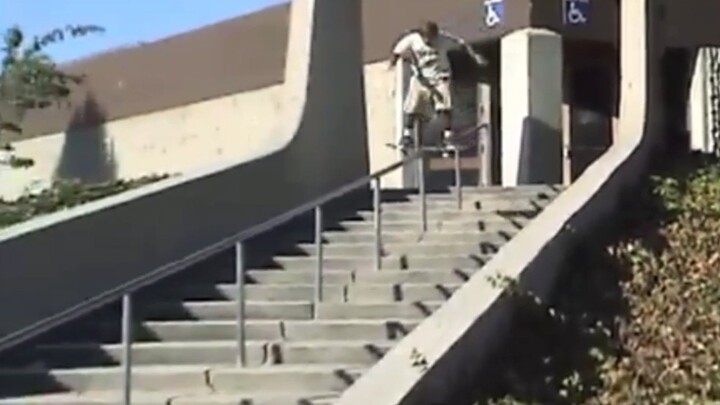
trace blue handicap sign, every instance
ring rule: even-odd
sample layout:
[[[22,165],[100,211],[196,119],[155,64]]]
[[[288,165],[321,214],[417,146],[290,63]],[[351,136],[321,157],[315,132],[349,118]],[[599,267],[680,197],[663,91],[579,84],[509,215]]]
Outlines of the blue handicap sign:
[[[504,19],[504,4],[503,0],[484,0],[484,22],[487,27],[493,27],[501,23]]]
[[[565,24],[572,25],[580,25],[588,23],[590,11],[590,0],[563,0],[563,19]]]

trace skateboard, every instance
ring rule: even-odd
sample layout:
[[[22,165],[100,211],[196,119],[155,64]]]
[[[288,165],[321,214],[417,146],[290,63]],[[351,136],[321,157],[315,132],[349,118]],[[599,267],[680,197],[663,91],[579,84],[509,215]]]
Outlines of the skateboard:
[[[452,152],[457,149],[461,150],[465,150],[475,145],[481,140],[479,138],[481,130],[488,124],[480,124],[472,127],[463,131],[453,133],[450,137],[440,140],[436,145],[423,147],[424,150],[443,153],[445,155]],[[395,150],[400,150],[404,157],[410,155],[415,149],[414,142],[403,142],[398,144],[394,143],[386,143],[385,146]]]
[[[435,146],[426,146],[421,149],[431,152],[438,152],[443,153],[443,156],[454,151],[456,146],[453,144],[444,143],[440,143]],[[401,145],[390,143],[386,143],[385,146],[391,149],[395,150],[399,150],[402,154],[403,158],[411,155],[415,150],[414,145],[407,145],[403,144]]]

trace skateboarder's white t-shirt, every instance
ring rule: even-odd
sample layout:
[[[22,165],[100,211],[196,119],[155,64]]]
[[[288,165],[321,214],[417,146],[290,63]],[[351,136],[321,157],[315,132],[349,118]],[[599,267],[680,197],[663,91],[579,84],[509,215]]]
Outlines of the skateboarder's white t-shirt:
[[[455,41],[440,33],[432,45],[427,44],[420,33],[414,32],[402,37],[394,48],[393,53],[401,56],[413,58],[419,71],[414,74],[419,73],[423,78],[435,83],[443,79],[449,79],[451,74],[450,63],[448,57],[448,51],[452,49],[455,45]]]

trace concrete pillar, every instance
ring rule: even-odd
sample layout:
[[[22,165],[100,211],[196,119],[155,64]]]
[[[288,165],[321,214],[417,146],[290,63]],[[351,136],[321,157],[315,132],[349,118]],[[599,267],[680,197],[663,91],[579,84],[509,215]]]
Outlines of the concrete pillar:
[[[563,95],[563,62],[562,39],[560,35],[544,29],[530,28],[516,31],[504,37],[501,42],[501,126],[502,182],[503,186],[514,186],[520,184],[546,183],[557,184],[562,183],[562,115],[561,110]]]

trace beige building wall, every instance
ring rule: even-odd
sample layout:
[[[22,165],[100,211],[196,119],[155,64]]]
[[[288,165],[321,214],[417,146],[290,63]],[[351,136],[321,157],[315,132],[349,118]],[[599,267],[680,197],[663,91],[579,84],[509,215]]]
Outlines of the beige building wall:
[[[366,66],[365,73],[366,98],[368,122],[368,136],[371,172],[376,172],[397,161],[401,158],[396,150],[389,146],[397,143],[396,136],[402,123],[398,118],[399,109],[396,100],[396,81],[398,77],[395,71],[389,70],[386,60]],[[383,178],[382,183],[383,188],[402,188],[402,170],[399,169]]]
[[[27,169],[13,169],[0,164],[0,198],[13,199],[26,192],[46,188],[62,167],[61,172],[94,179],[98,170],[117,178],[134,178],[149,174],[172,173],[183,173],[228,160],[237,161],[260,155],[263,150],[269,148],[280,111],[282,85],[278,85],[171,109],[109,122],[102,127],[71,134],[59,133],[13,143],[17,156],[34,159],[36,165]],[[393,142],[395,121],[393,95],[394,74],[387,69],[387,63],[366,64],[365,77],[371,171],[378,170],[396,160],[395,152],[384,144]],[[393,186],[388,179],[383,186]],[[400,180],[399,173],[394,176]]]

